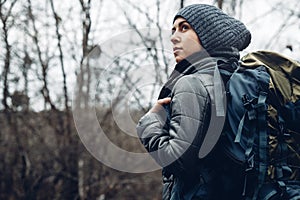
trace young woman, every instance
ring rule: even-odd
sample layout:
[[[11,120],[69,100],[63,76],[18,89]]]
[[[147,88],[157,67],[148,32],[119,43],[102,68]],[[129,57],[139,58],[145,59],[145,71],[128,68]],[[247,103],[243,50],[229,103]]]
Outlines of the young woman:
[[[223,188],[219,184],[217,173],[219,163],[213,159],[213,153],[201,153],[203,146],[207,146],[207,151],[211,150],[217,139],[213,134],[218,134],[216,127],[223,127],[222,120],[218,120],[218,116],[224,116],[224,109],[219,104],[223,101],[222,90],[218,89],[220,79],[219,68],[226,68],[230,70],[239,59],[239,53],[249,45],[252,36],[243,23],[227,15],[217,8],[213,6],[202,4],[194,4],[181,9],[174,18],[171,39],[175,59],[177,63],[172,73],[160,92],[158,101],[146,115],[141,118],[137,126],[137,131],[141,141],[147,150],[163,168],[163,199],[227,199],[219,196],[218,188]],[[205,136],[211,137],[208,141]]]

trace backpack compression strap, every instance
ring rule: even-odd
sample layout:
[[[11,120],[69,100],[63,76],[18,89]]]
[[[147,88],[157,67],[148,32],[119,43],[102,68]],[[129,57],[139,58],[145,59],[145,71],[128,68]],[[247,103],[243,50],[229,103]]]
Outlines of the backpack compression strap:
[[[259,184],[254,194],[254,198],[252,199],[256,200],[258,193],[264,182],[268,165],[267,164],[268,144],[267,135],[267,131],[266,114],[267,108],[266,103],[267,93],[261,91],[258,98],[258,102],[257,105],[255,105],[257,113],[258,121],[257,119],[258,124],[259,142],[259,162],[258,171],[259,171],[258,178],[258,184]]]

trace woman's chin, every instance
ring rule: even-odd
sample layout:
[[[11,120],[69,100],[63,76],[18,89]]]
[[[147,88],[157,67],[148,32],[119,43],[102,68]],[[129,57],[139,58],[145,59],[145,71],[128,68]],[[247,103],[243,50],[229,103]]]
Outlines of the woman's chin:
[[[178,63],[184,59],[184,58],[180,56],[176,56],[175,59],[176,63]]]

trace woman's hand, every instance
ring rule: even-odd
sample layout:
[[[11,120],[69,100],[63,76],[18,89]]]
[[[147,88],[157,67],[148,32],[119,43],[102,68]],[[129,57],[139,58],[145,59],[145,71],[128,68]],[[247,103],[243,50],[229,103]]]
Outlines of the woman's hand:
[[[171,98],[169,97],[165,97],[167,98],[159,99],[156,103],[149,111],[149,113],[156,113],[160,112],[163,108],[162,106],[165,104],[169,104],[171,102]]]

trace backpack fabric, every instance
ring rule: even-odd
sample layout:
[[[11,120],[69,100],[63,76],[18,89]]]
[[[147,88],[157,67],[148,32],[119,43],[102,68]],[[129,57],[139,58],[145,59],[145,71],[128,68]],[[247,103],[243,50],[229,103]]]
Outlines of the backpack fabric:
[[[226,84],[227,100],[226,122],[217,148],[221,155],[226,155],[225,158],[220,158],[224,163],[226,169],[220,179],[223,180],[224,189],[224,193],[233,193],[237,191],[241,193],[236,199],[262,199],[266,200],[285,199],[300,199],[300,84],[300,63],[299,63],[277,53],[268,51],[259,51],[248,54],[241,59],[240,65],[236,71],[230,77]],[[235,187],[241,187],[239,191]]]

